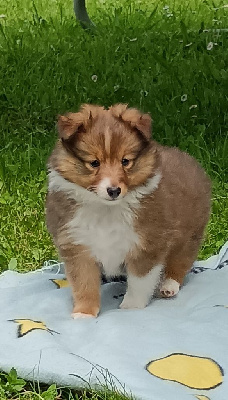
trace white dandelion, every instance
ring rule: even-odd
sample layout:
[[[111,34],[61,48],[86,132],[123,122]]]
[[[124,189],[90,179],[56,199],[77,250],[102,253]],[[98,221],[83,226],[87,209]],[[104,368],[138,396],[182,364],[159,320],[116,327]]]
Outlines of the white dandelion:
[[[97,82],[98,77],[96,76],[98,75],[92,75],[92,77],[91,78],[93,82]]]
[[[183,102],[187,101],[187,94],[183,94],[181,97],[181,102]]]
[[[149,92],[145,90],[141,90],[140,93],[141,96],[147,97],[149,93],[147,93]]]
[[[209,42],[207,46],[207,50],[210,50],[208,51],[212,50],[213,46],[213,42]]]

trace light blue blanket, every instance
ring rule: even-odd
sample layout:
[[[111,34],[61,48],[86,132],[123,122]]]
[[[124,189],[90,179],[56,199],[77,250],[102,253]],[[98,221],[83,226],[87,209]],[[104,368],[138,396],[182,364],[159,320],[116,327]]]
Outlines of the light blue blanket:
[[[196,398],[203,400],[228,400],[228,241],[217,255],[212,257],[206,261],[196,262],[191,273],[187,276],[184,286],[176,298],[170,299],[154,299],[145,310],[123,310],[117,309],[125,291],[125,282],[115,282],[102,285],[102,311],[97,319],[71,319],[72,301],[71,292],[63,273],[63,265],[48,266],[38,272],[23,274],[7,271],[0,276],[0,369],[8,371],[15,366],[19,376],[28,379],[77,387],[106,385],[122,392],[131,393],[138,399],[149,400],[190,400]]]

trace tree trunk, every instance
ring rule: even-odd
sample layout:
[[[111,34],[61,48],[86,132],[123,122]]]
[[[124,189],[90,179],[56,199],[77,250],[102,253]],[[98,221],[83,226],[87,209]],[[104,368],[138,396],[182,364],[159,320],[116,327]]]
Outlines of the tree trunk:
[[[91,21],[89,17],[86,9],[85,0],[73,0],[74,2],[74,10],[76,17],[76,18],[80,23],[83,28],[89,28],[94,27],[94,25],[92,21]]]

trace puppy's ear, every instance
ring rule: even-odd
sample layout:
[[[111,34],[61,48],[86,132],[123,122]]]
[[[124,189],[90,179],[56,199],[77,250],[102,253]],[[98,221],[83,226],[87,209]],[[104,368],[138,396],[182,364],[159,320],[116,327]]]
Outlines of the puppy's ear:
[[[111,107],[110,106],[110,110],[115,117],[130,125],[133,128],[135,128],[142,133],[144,137],[148,140],[151,138],[152,122],[152,120],[149,114],[143,114],[138,110],[134,108],[128,108],[128,104],[118,104]]]
[[[101,115],[104,110],[103,107],[87,104],[83,104],[80,108],[79,112],[75,113],[69,113],[63,116],[59,116],[58,119],[57,126],[60,138],[64,140],[70,139],[72,135],[78,132],[85,132],[92,124],[94,122],[100,113]]]
[[[66,140],[69,139],[72,135],[76,133],[81,129],[83,129],[83,126],[85,122],[85,117],[83,113],[81,112],[77,112],[79,113],[69,113],[65,115],[61,116],[61,114],[58,118],[57,127],[60,139]]]

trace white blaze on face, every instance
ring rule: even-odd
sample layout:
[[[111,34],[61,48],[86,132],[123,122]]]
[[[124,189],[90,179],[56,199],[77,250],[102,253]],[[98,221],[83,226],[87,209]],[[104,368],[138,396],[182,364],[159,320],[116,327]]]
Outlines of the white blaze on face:
[[[102,179],[98,185],[97,186],[97,193],[101,198],[105,199],[110,200],[110,198],[108,194],[107,189],[109,187],[111,187],[111,183],[110,179],[106,177],[107,178]]]
[[[111,133],[109,127],[108,127],[105,134],[104,139],[105,137],[105,150],[107,155],[110,155],[111,149]]]

